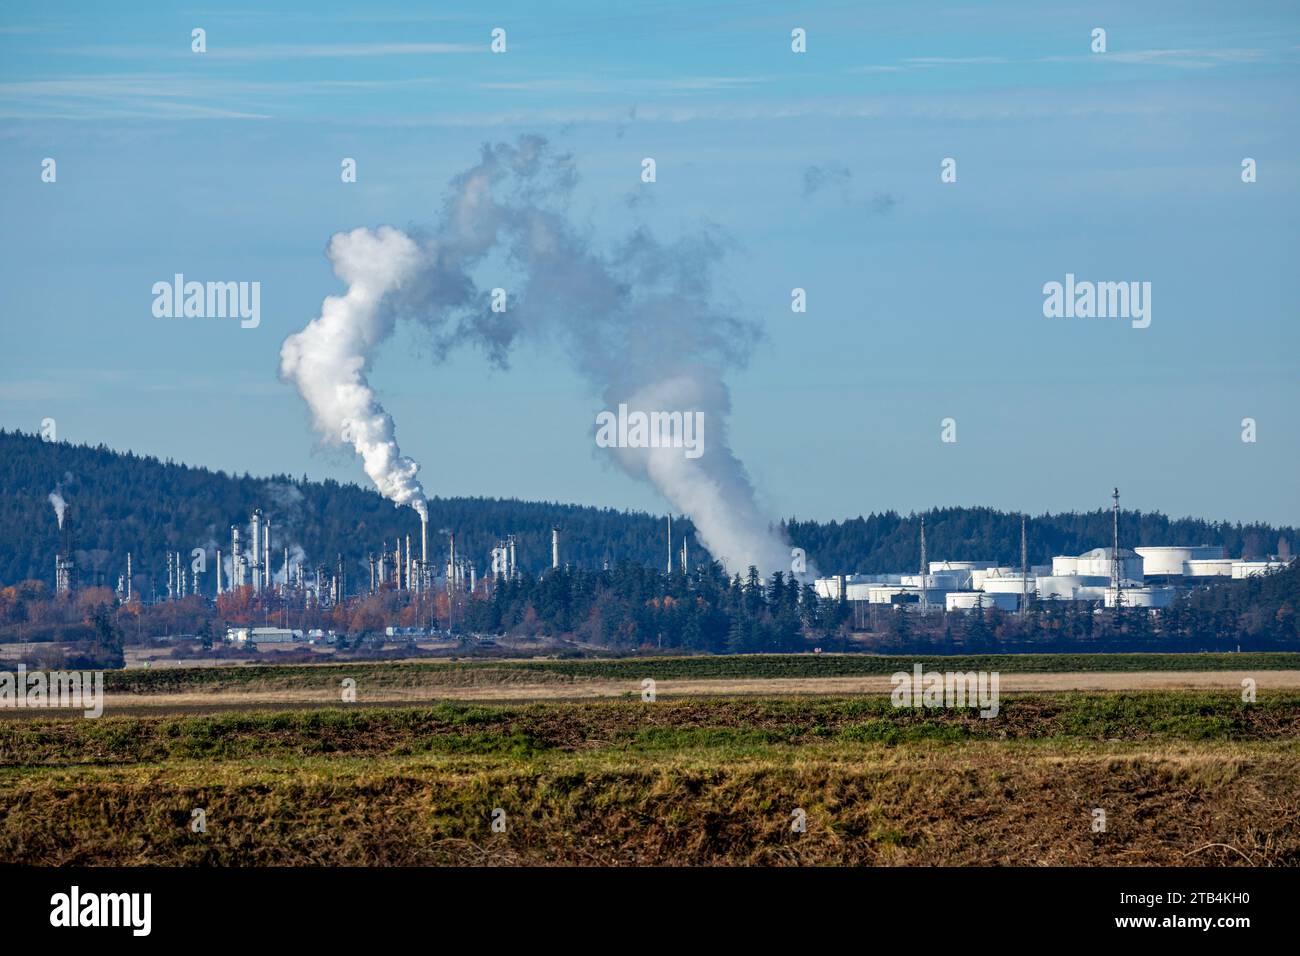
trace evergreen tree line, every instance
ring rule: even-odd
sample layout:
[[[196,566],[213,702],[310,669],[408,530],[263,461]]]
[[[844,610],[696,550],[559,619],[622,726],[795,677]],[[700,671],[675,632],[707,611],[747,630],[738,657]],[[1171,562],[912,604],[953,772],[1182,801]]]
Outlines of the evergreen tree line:
[[[660,650],[709,653],[790,652],[811,649],[930,653],[1048,651],[1300,650],[1300,562],[1281,571],[1247,580],[1218,582],[1180,595],[1172,606],[1160,611],[1124,606],[1106,610],[1086,601],[1033,601],[1023,616],[980,606],[970,613],[921,613],[901,605],[856,607],[842,600],[819,598],[813,588],[779,572],[764,582],[755,569],[729,579],[717,563],[686,573],[666,574],[630,564],[603,571],[564,569],[497,585],[490,595],[472,599],[464,613],[463,626],[475,632],[568,638],[609,651]]]
[[[70,506],[69,533],[83,585],[115,585],[131,551],[137,592],[147,597],[165,592],[165,553],[178,550],[187,564],[193,548],[228,551],[230,524],[245,526],[254,507],[260,507],[273,526],[273,566],[279,569],[285,544],[302,549],[309,570],[319,564],[331,569],[341,554],[353,589],[368,578],[366,555],[409,535],[418,549],[419,523],[411,509],[398,509],[371,490],[330,480],[313,482],[283,474],[257,479],[96,447],[43,441],[30,434],[0,430],[0,586],[35,579],[53,583],[53,565],[61,540],[48,495],[58,487]],[[507,534],[515,534],[520,572],[533,577],[549,566],[551,527],[562,527],[562,560],[576,570],[631,564],[664,569],[668,557],[664,516],[555,503],[486,498],[433,498],[430,502],[431,555],[443,555],[446,544],[440,529],[456,530],[459,550],[486,572],[489,550]],[[914,571],[919,565],[919,516],[886,512],[841,521],[821,522],[792,519],[779,528],[822,574]],[[1157,513],[1122,513],[1122,544],[1220,544],[1233,556],[1258,557],[1290,548],[1296,540],[1294,528],[1170,518]],[[986,508],[940,508],[925,513],[929,555],[937,558],[1019,564],[1020,517]],[[1030,563],[1046,564],[1052,555],[1080,553],[1111,541],[1111,515],[1104,507],[1095,512],[1037,515],[1027,521]],[[688,535],[693,563],[709,562],[689,519],[673,518],[675,542]],[[210,565],[202,586],[209,595],[214,591],[215,575]]]

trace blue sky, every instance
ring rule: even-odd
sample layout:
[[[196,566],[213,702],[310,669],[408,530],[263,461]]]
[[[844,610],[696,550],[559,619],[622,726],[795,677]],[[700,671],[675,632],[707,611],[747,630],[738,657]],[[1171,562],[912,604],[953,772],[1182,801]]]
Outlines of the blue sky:
[[[824,518],[972,503],[1035,512],[1104,507],[1115,484],[1129,507],[1214,518],[1300,523],[1300,339],[1293,288],[1298,217],[1300,17],[1293,3],[643,4],[281,4],[273,13],[152,5],[7,3],[0,15],[0,330],[0,427],[31,429],[52,416],[62,437],[230,470],[366,480],[351,454],[319,451],[299,396],[276,378],[278,347],[340,289],[323,254],[331,233],[364,225],[415,227],[434,221],[449,178],[475,161],[481,143],[539,132],[575,156],[580,174],[574,216],[611,240],[644,223],[665,239],[713,223],[734,245],[715,277],[718,295],[765,330],[748,367],[733,374],[732,440],[772,514]],[[431,494],[485,494],[664,510],[658,495],[599,459],[590,434],[598,400],[558,354],[522,353],[504,373],[468,349],[439,364],[412,331],[386,345],[372,376]],[[179,271],[194,279],[261,281],[262,325],[155,319],[150,287]],[[1044,318],[1042,285],[1065,277],[1152,282],[1152,324]],[[358,183],[340,183],[340,158],[357,158]],[[790,312],[790,288],[808,289],[808,313]],[[942,158],[958,160],[958,182],[939,182]],[[488,52],[492,28],[507,30],[507,53]],[[658,182],[638,181],[644,156],[657,159]],[[807,30],[808,53],[790,52],[791,28]],[[1258,182],[1241,183],[1242,157],[1258,161]],[[57,159],[57,183],[40,182],[42,158]],[[208,53],[190,52],[192,28],[206,29]],[[939,441],[943,418],[957,419],[957,443]],[[1090,52],[1093,28],[1107,30],[1107,53]],[[1240,441],[1245,417],[1257,420],[1258,441]]]

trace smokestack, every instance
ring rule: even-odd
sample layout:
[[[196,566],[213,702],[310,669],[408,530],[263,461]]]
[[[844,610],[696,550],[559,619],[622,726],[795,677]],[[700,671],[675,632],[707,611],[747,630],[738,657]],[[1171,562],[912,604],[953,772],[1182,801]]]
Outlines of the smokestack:
[[[232,589],[240,586],[244,583],[243,579],[240,552],[240,533],[237,526],[231,525],[231,557],[232,561],[231,578],[231,585]]]
[[[925,529],[925,518],[922,514],[920,521],[920,545],[921,605],[920,609],[922,613],[928,613],[929,609],[928,590],[928,564]]]
[[[469,563],[469,589],[471,594],[476,590],[476,576],[474,564],[471,560]]]
[[[127,569],[125,594],[127,603],[130,603],[132,596],[132,553],[128,551],[126,569]]]
[[[681,548],[681,568],[683,575],[688,574],[688,537],[684,535],[682,539]]]
[[[1027,590],[1027,553],[1026,518],[1022,513],[1021,528],[1021,592],[1020,611],[1023,616],[1028,613]]]
[[[514,579],[517,574],[516,551],[516,537],[512,534],[508,536],[509,560],[509,578]]]
[[[386,580],[387,546],[386,540],[382,546],[378,561],[378,580],[381,586]]]
[[[273,590],[273,577],[270,555],[271,523],[269,517],[265,522],[263,532],[263,589],[269,592]]]
[[[559,530],[558,526],[553,526],[552,531],[552,569],[559,569]]]
[[[406,586],[409,591],[412,587],[412,575],[413,569],[411,549],[411,538],[409,534],[406,537],[406,563],[405,567],[406,581]]]
[[[261,513],[260,508],[253,511],[251,518],[251,561],[252,583],[254,594],[260,593],[261,587],[261,538],[260,534],[261,522]]]
[[[667,570],[670,575],[672,573],[673,565],[672,531],[671,522],[671,512],[667,517]]]
[[[449,592],[455,590],[457,579],[457,568],[456,537],[454,531],[449,531],[449,553],[447,583],[447,588]]]
[[[223,581],[222,554],[221,550],[217,548],[216,555],[216,593],[219,597],[223,592]]]

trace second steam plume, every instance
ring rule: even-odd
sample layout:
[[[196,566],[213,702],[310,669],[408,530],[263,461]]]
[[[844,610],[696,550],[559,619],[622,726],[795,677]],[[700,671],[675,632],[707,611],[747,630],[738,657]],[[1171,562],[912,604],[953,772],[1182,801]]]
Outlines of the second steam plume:
[[[631,476],[648,481],[678,510],[692,517],[701,543],[733,572],[752,565],[767,573],[789,567],[790,549],[757,504],[754,486],[729,444],[730,393],[724,373],[745,363],[759,332],[755,324],[712,305],[712,271],[724,251],[724,241],[708,230],[664,244],[643,228],[608,246],[598,246],[566,213],[577,178],[573,160],[534,135],[512,144],[485,145],[477,163],[452,179],[443,212],[428,237],[418,240],[390,227],[336,234],[328,250],[337,275],[350,286],[344,296],[327,298],[321,316],[283,344],[280,372],[300,389],[322,434],[341,434],[346,422],[364,424],[352,439],[378,489],[396,503],[423,507],[424,493],[415,477],[417,466],[398,452],[391,421],[365,381],[373,348],[391,334],[397,316],[426,326],[440,356],[466,341],[481,346],[492,361],[504,368],[518,339],[558,347],[612,410],[622,404],[645,411],[703,412],[709,433],[704,455],[689,459],[673,448],[613,448],[615,462]],[[509,286],[509,307],[494,312],[491,288]],[[493,281],[480,288],[478,272],[493,272]]]

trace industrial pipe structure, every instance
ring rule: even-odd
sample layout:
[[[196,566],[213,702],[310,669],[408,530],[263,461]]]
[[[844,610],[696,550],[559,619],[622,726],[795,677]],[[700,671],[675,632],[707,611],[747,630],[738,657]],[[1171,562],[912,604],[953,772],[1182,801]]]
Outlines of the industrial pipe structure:
[[[261,589],[261,568],[260,564],[261,546],[261,509],[254,509],[251,518],[251,555],[250,562],[253,592],[255,594],[259,594]]]

